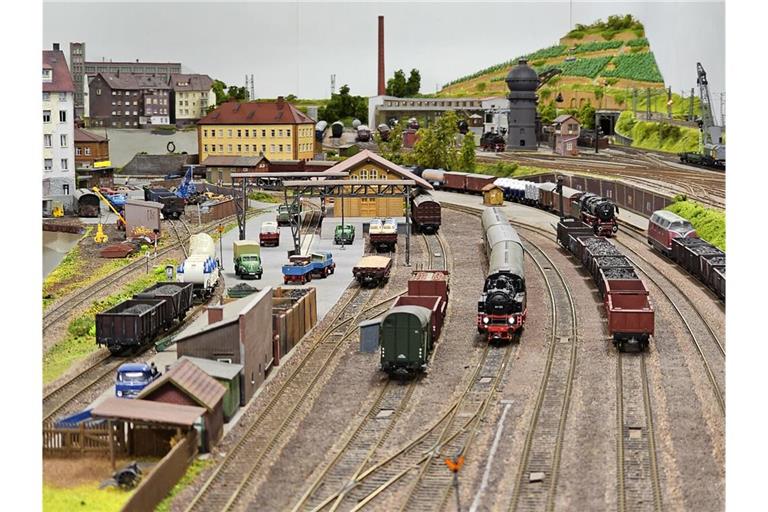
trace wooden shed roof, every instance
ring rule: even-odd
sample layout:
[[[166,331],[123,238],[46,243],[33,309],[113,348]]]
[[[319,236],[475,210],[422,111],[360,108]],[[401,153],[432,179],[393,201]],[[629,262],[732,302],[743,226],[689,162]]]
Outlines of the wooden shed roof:
[[[226,380],[230,380],[234,378],[240,373],[243,368],[243,364],[227,363],[197,357],[183,356],[179,360],[187,360],[194,364],[204,371],[210,376],[214,378],[218,378]]]
[[[226,393],[226,388],[203,370],[187,359],[181,359],[162,376],[141,391],[137,398],[142,399],[150,395],[155,391],[165,385],[172,384],[184,392],[191,398],[209,411],[213,410]]]
[[[201,407],[153,402],[144,400],[109,397],[93,408],[91,412],[92,416],[100,418],[107,418],[141,422],[166,424],[180,426],[192,427],[199,417],[205,413],[205,409]]]

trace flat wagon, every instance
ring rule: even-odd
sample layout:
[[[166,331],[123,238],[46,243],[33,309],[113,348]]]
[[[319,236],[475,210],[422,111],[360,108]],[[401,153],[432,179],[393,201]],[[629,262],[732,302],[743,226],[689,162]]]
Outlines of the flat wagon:
[[[371,287],[382,286],[388,282],[392,265],[392,258],[381,256],[364,256],[353,269],[353,275],[362,287]]]

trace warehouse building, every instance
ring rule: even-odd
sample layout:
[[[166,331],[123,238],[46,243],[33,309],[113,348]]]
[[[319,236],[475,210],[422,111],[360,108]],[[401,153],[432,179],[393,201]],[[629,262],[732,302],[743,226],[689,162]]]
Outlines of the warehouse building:
[[[368,150],[364,150],[332,167],[328,171],[345,171],[349,173],[349,180],[412,180],[416,182],[416,186],[430,190],[434,188],[426,181],[398,165]],[[343,198],[335,197],[333,211],[331,216],[342,217],[342,208],[345,217],[403,217],[405,213],[405,200],[403,196],[397,197],[347,197]]]

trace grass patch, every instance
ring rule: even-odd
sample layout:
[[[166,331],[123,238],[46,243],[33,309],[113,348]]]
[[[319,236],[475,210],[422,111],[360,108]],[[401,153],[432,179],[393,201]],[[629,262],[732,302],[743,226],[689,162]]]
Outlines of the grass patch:
[[[549,170],[541,168],[529,166],[522,166],[514,162],[504,162],[488,163],[478,162],[474,173],[491,175],[499,177],[511,177],[515,178],[525,176],[549,172]]]
[[[632,146],[641,148],[675,153],[686,152],[698,152],[700,133],[698,129],[675,125],[663,122],[637,121],[631,111],[624,111],[619,117],[616,127],[616,132],[632,139]]]
[[[60,488],[43,484],[43,509],[47,512],[69,512],[73,510],[87,510],[91,512],[104,512],[119,511],[130,497],[131,493],[112,488],[98,489],[98,482],[71,488]]]
[[[257,201],[269,203],[276,203],[281,202],[271,194],[261,191],[254,191],[249,193],[248,194],[248,198],[252,200]]]
[[[174,497],[193,481],[203,470],[212,464],[212,459],[202,460],[197,458],[188,468],[186,472],[171,490],[167,497],[156,506],[155,512],[169,512],[171,503]]]
[[[95,315],[112,307],[156,283],[166,279],[165,266],[169,264],[177,265],[176,260],[166,260],[155,267],[150,273],[137,279],[123,287],[120,291],[102,300],[96,301],[82,314],[71,321],[68,326],[66,338],[44,353],[43,360],[43,383],[47,384],[60,376],[74,363],[81,360],[93,352],[98,348],[95,337]]]
[[[698,203],[678,196],[676,202],[668,206],[666,209],[690,221],[700,237],[725,252],[725,213],[720,211],[705,207]]]

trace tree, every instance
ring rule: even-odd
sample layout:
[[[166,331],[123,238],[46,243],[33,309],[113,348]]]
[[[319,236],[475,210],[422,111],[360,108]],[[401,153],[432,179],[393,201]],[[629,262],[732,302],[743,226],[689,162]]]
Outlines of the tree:
[[[285,97],[285,101],[290,102],[292,102],[296,100],[297,98],[297,96],[293,94],[289,94]]]
[[[226,88],[227,88],[226,84],[222,81],[217,79],[218,80],[214,80],[212,87],[216,97],[216,103],[217,105],[227,101],[228,96],[226,92]]]
[[[555,106],[552,102],[548,104],[540,104],[540,109],[541,121],[542,125],[548,125],[552,123],[557,116],[557,111]]]
[[[460,150],[459,163],[460,170],[464,172],[475,172],[476,166],[476,146],[473,132],[469,131],[464,136]]]
[[[415,96],[419,93],[421,80],[419,69],[413,68],[410,73],[409,77],[407,80],[405,88],[405,97],[411,97]]]
[[[589,103],[585,103],[578,111],[575,115],[583,127],[589,129],[593,129],[595,125],[595,108]]]
[[[449,110],[444,116],[439,117],[433,126],[428,128],[421,128],[418,132],[418,140],[415,144],[412,154],[413,160],[416,164],[430,168],[442,168],[455,171],[459,166],[458,149],[456,145],[456,137],[458,133],[458,118],[455,112]]]
[[[244,87],[240,87],[232,85],[228,89],[228,101],[247,101],[249,96],[248,90]]]
[[[362,123],[366,123],[368,114],[367,105],[367,98],[360,96],[351,96],[349,87],[345,84],[340,88],[339,93],[332,94],[330,101],[323,107],[318,110],[318,116],[320,120],[324,120],[330,123],[346,118],[353,117],[359,119]]]
[[[387,85],[386,91],[387,95],[398,97],[405,97],[407,94],[407,83],[406,79],[405,74],[401,68],[394,73],[394,77],[388,80]]]
[[[406,160],[402,152],[403,142],[403,128],[401,123],[397,123],[391,130],[387,141],[383,141],[380,134],[377,129],[373,133],[373,137],[378,146],[379,152],[382,157],[396,164],[403,164]]]

